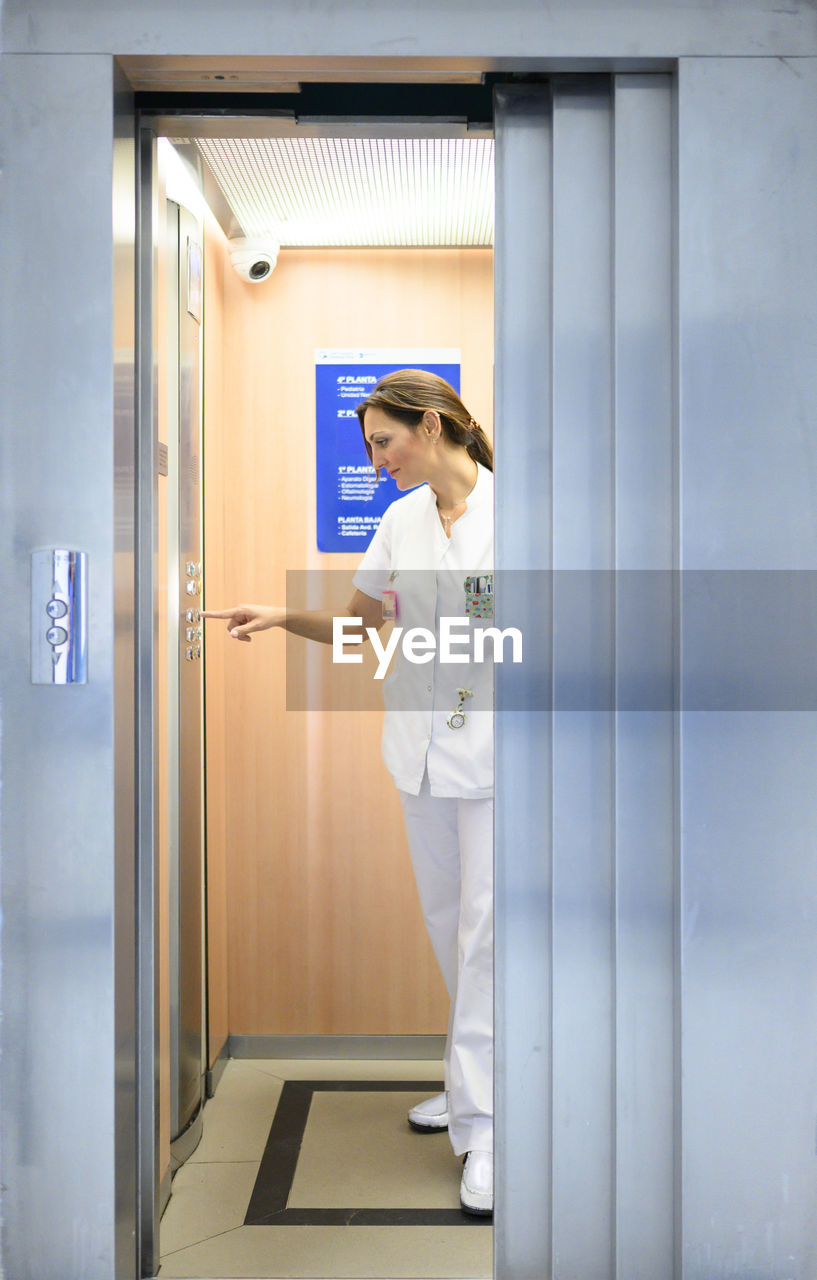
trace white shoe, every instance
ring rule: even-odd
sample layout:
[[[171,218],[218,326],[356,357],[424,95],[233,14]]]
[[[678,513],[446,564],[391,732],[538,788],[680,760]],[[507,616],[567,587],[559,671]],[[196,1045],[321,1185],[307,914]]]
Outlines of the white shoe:
[[[467,1153],[461,1181],[460,1196],[462,1209],[466,1212],[475,1215],[491,1215],[493,1211],[493,1153],[475,1150]]]
[[[411,1127],[417,1131],[426,1133],[435,1132],[441,1132],[447,1130],[449,1121],[447,1093],[444,1092],[422,1102],[409,1110],[408,1115],[408,1121]]]

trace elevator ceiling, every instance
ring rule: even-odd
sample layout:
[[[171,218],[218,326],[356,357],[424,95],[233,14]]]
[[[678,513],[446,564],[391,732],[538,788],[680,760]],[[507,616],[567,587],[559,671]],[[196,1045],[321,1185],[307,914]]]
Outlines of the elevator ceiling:
[[[186,143],[187,155],[195,147],[208,201],[228,236],[272,234],[283,247],[356,246],[491,246],[493,237],[494,142],[492,138],[410,137],[294,137],[228,138],[214,137]]]

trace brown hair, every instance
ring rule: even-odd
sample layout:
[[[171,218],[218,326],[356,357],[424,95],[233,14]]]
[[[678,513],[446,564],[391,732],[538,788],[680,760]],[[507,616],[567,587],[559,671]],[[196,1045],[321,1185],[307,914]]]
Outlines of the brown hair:
[[[419,369],[405,369],[392,372],[381,378],[369,396],[356,407],[367,453],[371,463],[372,451],[364,431],[364,414],[369,407],[378,407],[390,416],[410,427],[417,428],[426,410],[434,410],[440,415],[443,432],[449,440],[465,448],[470,456],[489,470],[493,470],[493,453],[491,444],[484,432],[471,416],[453,387],[438,375]]]

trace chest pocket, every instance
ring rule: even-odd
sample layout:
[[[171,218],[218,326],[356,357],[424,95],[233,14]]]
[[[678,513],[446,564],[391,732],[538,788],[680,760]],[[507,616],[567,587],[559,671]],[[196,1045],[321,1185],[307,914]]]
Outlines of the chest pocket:
[[[494,619],[494,578],[493,573],[466,576],[464,583],[466,616],[473,618]]]

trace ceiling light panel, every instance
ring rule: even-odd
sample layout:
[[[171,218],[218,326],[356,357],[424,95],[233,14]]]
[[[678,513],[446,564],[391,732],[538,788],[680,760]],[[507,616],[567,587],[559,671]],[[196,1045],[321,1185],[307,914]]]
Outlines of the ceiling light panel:
[[[493,239],[493,184],[494,146],[492,138],[286,138],[254,139],[198,139],[197,145],[246,236],[273,234],[283,247],[347,246],[491,246]]]

